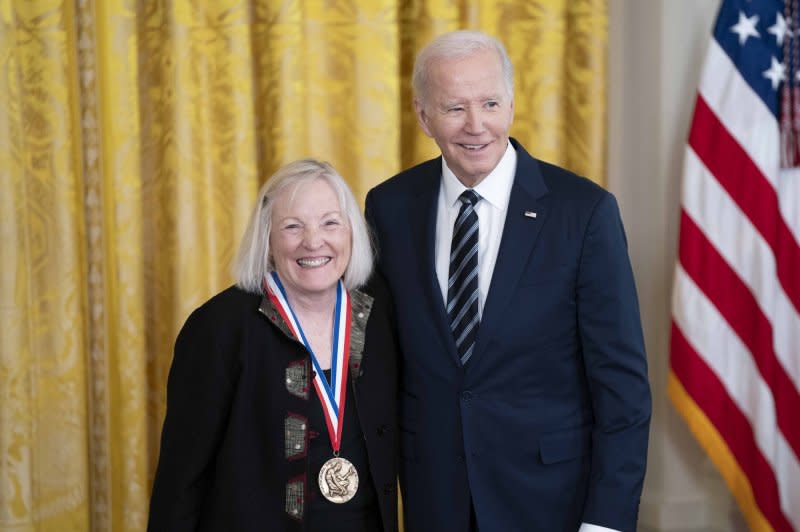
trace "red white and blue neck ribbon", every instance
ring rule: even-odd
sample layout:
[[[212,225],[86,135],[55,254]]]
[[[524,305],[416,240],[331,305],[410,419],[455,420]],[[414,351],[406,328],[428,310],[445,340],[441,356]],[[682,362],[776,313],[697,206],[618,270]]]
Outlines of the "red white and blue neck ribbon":
[[[341,279],[337,284],[334,314],[330,383],[325,376],[296,316],[289,303],[285,289],[274,270],[265,280],[267,294],[296,338],[303,343],[310,355],[315,374],[313,381],[316,392],[320,400],[334,453],[338,455],[341,443],[347,387],[347,380],[350,345],[351,317],[351,306],[349,296]]]

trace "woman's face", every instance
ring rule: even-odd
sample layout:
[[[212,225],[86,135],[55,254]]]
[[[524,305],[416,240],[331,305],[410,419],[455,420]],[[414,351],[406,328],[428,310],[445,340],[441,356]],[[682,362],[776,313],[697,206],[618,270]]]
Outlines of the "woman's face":
[[[345,214],[342,210],[334,190],[325,179],[320,178],[312,181],[289,187],[276,197],[272,215],[272,227],[270,235],[270,246],[273,265],[290,297],[311,297],[330,296],[335,289],[337,281],[342,277],[350,260],[352,243],[351,231]]]

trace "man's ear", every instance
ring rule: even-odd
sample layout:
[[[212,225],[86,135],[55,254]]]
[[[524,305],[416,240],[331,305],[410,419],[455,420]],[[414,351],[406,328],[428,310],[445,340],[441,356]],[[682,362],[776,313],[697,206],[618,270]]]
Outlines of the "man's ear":
[[[424,104],[418,99],[416,97],[414,100],[415,113],[420,126],[423,131],[428,137],[433,138],[433,135],[432,135],[428,125],[428,117],[426,113]]]

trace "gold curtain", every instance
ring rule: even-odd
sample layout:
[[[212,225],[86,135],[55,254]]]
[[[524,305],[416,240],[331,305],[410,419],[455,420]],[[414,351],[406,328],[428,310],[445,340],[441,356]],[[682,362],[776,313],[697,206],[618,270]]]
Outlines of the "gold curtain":
[[[282,164],[305,155],[331,160],[362,199],[370,187],[406,167],[436,154],[435,145],[418,130],[412,111],[409,78],[415,52],[434,35],[447,30],[470,27],[486,30],[505,41],[516,68],[516,117],[512,132],[533,154],[602,181],[605,167],[606,0],[409,0],[398,2],[387,0],[0,0],[0,529],[7,531],[143,531],[164,410],[164,388],[175,334],[191,309],[231,282],[228,267],[260,183]]]

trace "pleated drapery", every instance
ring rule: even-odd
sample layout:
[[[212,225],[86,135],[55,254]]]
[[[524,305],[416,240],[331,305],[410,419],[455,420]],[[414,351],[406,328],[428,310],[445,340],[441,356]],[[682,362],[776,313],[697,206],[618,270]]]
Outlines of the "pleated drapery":
[[[345,176],[361,200],[370,187],[406,167],[438,154],[434,143],[420,132],[413,114],[409,77],[416,51],[436,34],[453,29],[478,27],[503,39],[516,67],[516,114],[512,132],[533,154],[603,182],[605,169],[607,0],[408,1],[370,0],[329,1],[135,0],[0,0],[0,529],[7,531],[143,531],[165,405],[165,385],[175,334],[191,310],[231,282],[229,266],[260,183],[285,162],[308,155],[328,160]]]

